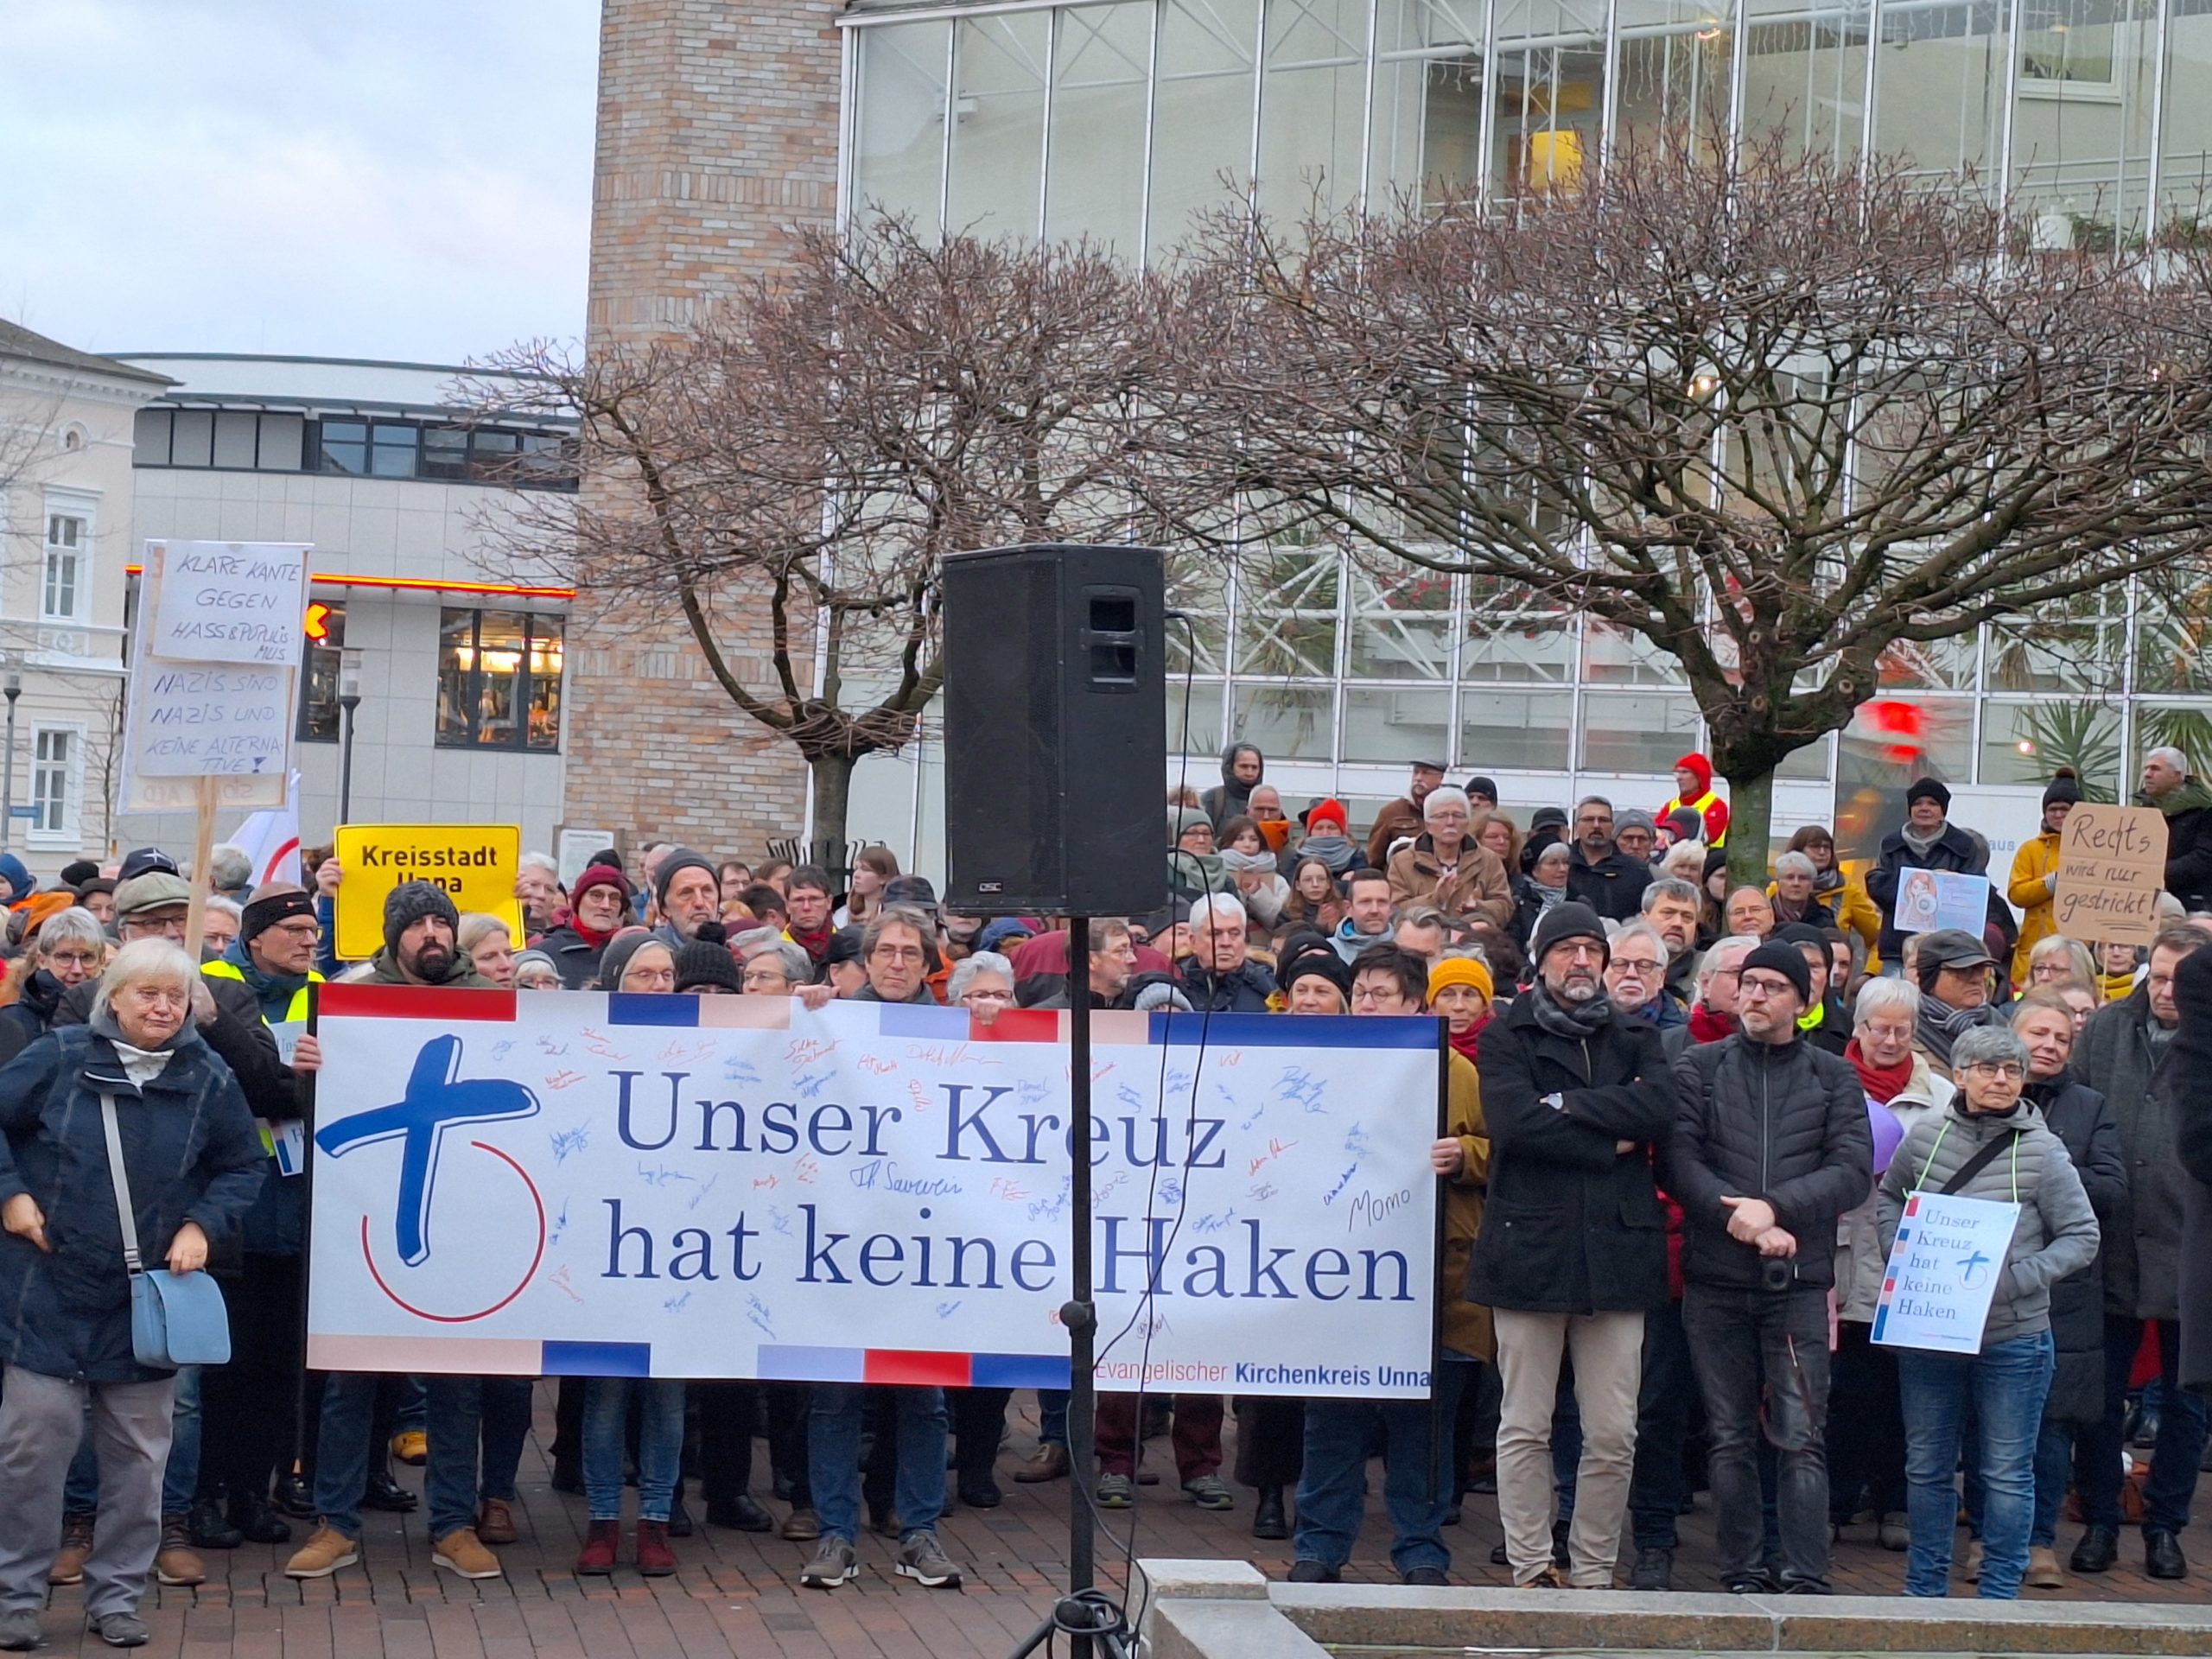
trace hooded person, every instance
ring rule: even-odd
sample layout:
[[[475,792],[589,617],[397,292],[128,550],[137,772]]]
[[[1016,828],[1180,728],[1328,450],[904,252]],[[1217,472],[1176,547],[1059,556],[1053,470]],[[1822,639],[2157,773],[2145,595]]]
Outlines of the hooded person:
[[[0,853],[0,882],[4,882],[7,889],[4,898],[0,898],[0,904],[13,905],[26,899],[35,889],[35,881],[20,859],[11,853]]]
[[[1677,792],[1662,806],[1656,817],[1664,821],[1679,810],[1688,809],[1697,814],[1705,833],[1701,837],[1709,847],[1725,847],[1729,821],[1728,807],[1713,790],[1713,769],[1711,761],[1700,753],[1693,752],[1678,758],[1675,769]]]
[[[1213,824],[1201,810],[1185,807],[1168,808],[1169,851],[1167,867],[1167,891],[1178,908],[1185,908],[1197,899],[1215,893],[1233,893],[1236,885],[1215,849]]]
[[[399,883],[385,899],[384,944],[371,963],[367,979],[375,983],[448,988],[495,989],[493,982],[476,972],[468,957],[458,949],[459,913],[450,896],[432,882],[417,880]]]
[[[1217,832],[1232,817],[1249,815],[1250,793],[1264,779],[1264,758],[1257,747],[1246,741],[1232,742],[1224,752],[1221,761],[1222,783],[1202,792],[1199,804]]]
[[[2055,902],[2062,831],[2065,819],[2082,799],[2077,777],[2070,768],[2060,767],[2044,792],[2038,834],[2023,842],[2015,854],[2005,898],[2023,914],[2008,976],[2015,988],[2024,988],[2030,982],[2031,957],[2036,944],[2056,934]]]
[[[1331,797],[1317,802],[1302,815],[1306,828],[1303,838],[1278,858],[1278,870],[1287,877],[1294,875],[1298,863],[1310,858],[1321,862],[1332,876],[1340,880],[1350,871],[1364,867],[1363,850],[1348,837],[1348,814],[1342,802]]]
[[[619,868],[595,863],[585,868],[571,887],[566,918],[532,941],[535,948],[551,958],[565,989],[582,989],[598,975],[601,954],[613,938],[628,923],[632,888]]]

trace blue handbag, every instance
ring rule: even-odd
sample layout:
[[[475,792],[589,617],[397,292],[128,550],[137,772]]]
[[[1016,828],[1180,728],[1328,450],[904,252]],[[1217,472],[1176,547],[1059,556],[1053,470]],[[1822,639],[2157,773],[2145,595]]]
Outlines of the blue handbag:
[[[115,1098],[101,1095],[105,1134],[124,1244],[124,1262],[130,1277],[132,1346],[137,1363],[167,1370],[185,1365],[226,1363],[232,1356],[226,1307],[218,1284],[204,1270],[180,1275],[164,1268],[145,1269],[140,1257],[135,1217],[124,1166]]]

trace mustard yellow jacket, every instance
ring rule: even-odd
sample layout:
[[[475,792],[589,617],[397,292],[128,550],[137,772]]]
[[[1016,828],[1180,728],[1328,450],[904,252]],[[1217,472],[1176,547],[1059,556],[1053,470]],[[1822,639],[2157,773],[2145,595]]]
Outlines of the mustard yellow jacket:
[[[2059,832],[2046,830],[2022,844],[2015,856],[2005,896],[2011,904],[2024,913],[2010,976],[2016,989],[2028,984],[2030,956],[2035,944],[2056,933],[2053,895],[2047,879],[2056,871],[2059,861]]]

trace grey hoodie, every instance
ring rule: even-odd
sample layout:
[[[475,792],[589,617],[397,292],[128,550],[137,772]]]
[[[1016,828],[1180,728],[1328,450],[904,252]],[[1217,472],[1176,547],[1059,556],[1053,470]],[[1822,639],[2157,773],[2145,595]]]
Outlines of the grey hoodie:
[[[1945,1112],[1925,1114],[1910,1126],[1878,1187],[1880,1243],[1885,1256],[1891,1246],[1910,1192],[1936,1192],[1991,1139],[2017,1128],[2025,1131],[2014,1147],[1995,1157],[1956,1196],[2021,1205],[2020,1213],[1982,1338],[1982,1348],[2049,1331],[2050,1286],[2088,1265],[2097,1255],[2100,1230],[2092,1207],[2063,1142],[2044,1124],[2038,1110],[2024,1099],[2013,1115],[2003,1117],[1969,1114],[1960,1096]]]

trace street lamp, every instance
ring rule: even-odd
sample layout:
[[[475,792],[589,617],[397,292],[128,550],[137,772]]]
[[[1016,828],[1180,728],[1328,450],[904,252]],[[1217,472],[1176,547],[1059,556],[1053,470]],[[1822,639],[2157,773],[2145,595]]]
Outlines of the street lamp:
[[[4,766],[0,766],[0,854],[10,851],[13,818],[12,787],[15,754],[16,705],[22,689],[20,673],[10,667],[0,684],[0,695],[4,695],[6,703]]]
[[[338,675],[339,702],[342,711],[340,800],[339,823],[350,823],[350,800],[355,714],[361,699],[362,650],[347,646],[340,649]]]

